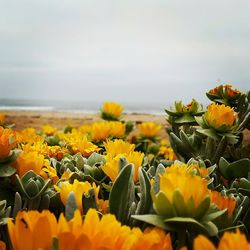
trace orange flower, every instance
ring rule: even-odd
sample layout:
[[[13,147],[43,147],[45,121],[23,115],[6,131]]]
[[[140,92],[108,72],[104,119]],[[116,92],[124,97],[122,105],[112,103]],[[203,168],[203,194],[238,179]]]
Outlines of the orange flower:
[[[99,250],[103,249],[110,250],[116,250],[120,249],[127,250],[172,250],[171,238],[169,234],[165,234],[163,230],[157,228],[147,229],[143,232],[138,228],[131,229],[130,227],[122,225],[116,219],[114,215],[106,214],[100,219],[97,211],[93,209],[89,209],[83,222],[80,211],[76,210],[73,218],[69,221],[67,221],[62,213],[57,223],[55,216],[49,211],[43,211],[40,213],[37,211],[19,212],[14,223],[10,218],[8,222],[8,229],[13,249],[18,250],[33,250],[42,249],[47,250],[52,249],[53,242],[53,238],[57,238],[58,250],[75,250],[79,249],[86,250]]]
[[[250,250],[250,245],[247,240],[246,236],[239,231],[237,228],[236,232],[225,232],[220,240],[218,247],[218,248],[215,247],[212,242],[209,241],[205,236],[201,235],[198,236],[194,241],[194,250],[220,250],[232,250],[239,249]]]
[[[14,166],[17,170],[17,172],[21,178],[27,171],[32,170],[37,174],[40,174],[41,170],[44,165],[44,156],[34,151],[32,152],[27,152],[23,151],[21,155],[19,156],[14,164]]]
[[[14,223],[10,218],[8,221],[8,230],[10,238],[12,243],[13,249],[18,250],[30,250],[43,249],[48,250],[52,248],[53,237],[57,235],[57,222],[55,217],[53,213],[48,211],[44,210],[41,213],[37,211],[21,211],[18,213]]]
[[[231,217],[236,206],[236,202],[237,203],[235,199],[227,196],[222,196],[221,193],[220,193],[216,191],[211,191],[210,196],[212,204],[213,203],[221,210],[227,208],[228,214]]]
[[[11,149],[13,149],[15,146],[16,142],[15,133],[10,129],[5,129],[2,127],[0,127],[0,158],[3,159],[7,157],[10,153]]]

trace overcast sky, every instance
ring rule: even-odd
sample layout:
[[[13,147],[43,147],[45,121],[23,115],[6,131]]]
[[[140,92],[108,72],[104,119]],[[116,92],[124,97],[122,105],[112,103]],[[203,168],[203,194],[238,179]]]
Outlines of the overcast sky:
[[[0,0],[0,98],[57,100],[72,101],[86,101],[101,102],[105,100],[113,100],[121,102],[134,102],[167,105],[177,99],[187,102],[193,97],[204,102],[204,92],[221,83],[230,83],[243,91],[250,90],[250,0],[211,0],[207,1],[195,0],[54,0]]]

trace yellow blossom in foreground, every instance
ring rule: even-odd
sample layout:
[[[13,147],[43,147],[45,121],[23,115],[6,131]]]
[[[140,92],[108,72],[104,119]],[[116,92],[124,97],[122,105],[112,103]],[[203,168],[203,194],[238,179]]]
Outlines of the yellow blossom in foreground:
[[[246,238],[247,237],[238,230],[235,231],[237,232],[225,232],[220,240],[219,244],[217,248],[213,245],[213,243],[204,236],[203,235],[199,235],[194,241],[194,250],[234,250],[239,249],[246,250],[250,250],[250,245]]]
[[[17,172],[21,178],[27,171],[32,170],[37,174],[40,174],[41,170],[44,165],[44,156],[35,151],[33,152],[27,152],[23,151],[14,164],[14,166],[17,170]]]
[[[123,226],[116,220],[114,215],[108,214],[105,215],[100,219],[95,209],[90,209],[86,215],[83,223],[82,223],[79,211],[76,211],[74,217],[71,221],[67,222],[62,214],[59,219],[58,226],[58,241],[59,250],[66,250],[70,249],[74,250],[78,249],[99,250],[101,249],[110,250],[172,250],[171,240],[170,236],[165,234],[163,230],[157,229],[149,229],[144,232],[137,228],[131,229],[127,226]]]
[[[70,221],[66,220],[63,214],[60,215],[58,223],[53,213],[45,210],[41,212],[35,211],[21,211],[18,214],[14,223],[10,218],[8,224],[8,229],[12,245],[14,250],[33,250],[42,249],[47,250],[52,249],[54,237],[58,240],[58,250],[80,250],[78,249],[87,250],[141,250],[172,250],[171,238],[169,234],[165,234],[163,230],[156,228],[147,229],[143,232],[138,228],[131,228],[127,226],[122,226],[120,222],[117,221],[114,215],[109,214],[103,215],[100,220],[97,210],[89,209],[83,221],[79,210],[75,211],[74,216]]]
[[[54,135],[54,134],[58,129],[48,124],[47,124],[43,126],[42,127],[42,133],[47,135],[50,136]]]
[[[221,210],[227,208],[228,214],[230,216],[232,216],[234,210],[236,206],[236,202],[237,203],[235,199],[227,196],[222,196],[222,194],[216,191],[211,191],[210,196],[211,198],[211,202],[217,205],[217,207]]]
[[[57,222],[55,217],[53,213],[48,211],[44,210],[41,213],[37,211],[20,211],[15,220],[15,224],[10,218],[8,221],[8,230],[11,242],[14,250],[33,250],[42,249],[47,250],[51,249],[52,245],[53,237],[57,235]]]
[[[10,129],[5,129],[2,127],[0,127],[0,159],[4,159],[5,158],[9,155],[11,150],[15,147],[16,143],[16,141],[15,132]]]
[[[115,120],[118,120],[119,119],[121,115],[123,110],[123,106],[122,105],[115,102],[105,102],[103,103],[102,112],[104,117],[109,117]]]
[[[91,137],[93,141],[101,141],[105,140],[110,136],[111,128],[109,122],[96,122],[92,124],[91,131]]]
[[[108,154],[113,157],[114,157],[120,154],[129,154],[129,153],[134,151],[135,147],[135,145],[120,139],[117,139],[113,141],[109,140],[108,139],[105,143],[104,141],[104,146],[107,154]]]
[[[75,196],[78,208],[82,211],[82,198],[83,194],[88,194],[89,190],[93,188],[95,193],[96,198],[98,204],[98,201],[99,185],[98,188],[94,182],[92,185],[87,181],[83,182],[79,182],[79,181],[75,179],[73,183],[74,184],[72,184],[68,182],[62,182],[58,185],[60,186],[54,186],[56,190],[60,192],[60,197],[64,205],[66,205],[67,200],[70,193],[71,192],[73,191]]]
[[[161,128],[161,126],[153,122],[144,122],[140,124],[139,123],[138,127],[140,131],[140,134],[145,137],[155,137],[160,130]]]
[[[4,123],[5,117],[4,113],[0,112],[0,125],[3,125]]]
[[[214,104],[209,105],[207,110],[205,114],[205,117],[207,124],[215,129],[219,129],[219,128],[224,125],[229,126],[229,127],[233,125],[236,117],[234,111],[231,107],[223,105],[224,104],[218,104],[212,103]]]
[[[171,203],[173,202],[173,194],[177,189],[183,197],[185,204],[192,198],[194,202],[195,207],[197,208],[199,204],[203,201],[205,197],[209,195],[209,191],[207,187],[207,181],[199,176],[192,174],[186,170],[186,166],[181,166],[181,167],[175,164],[170,167],[166,168],[165,173],[160,176],[160,189]]]

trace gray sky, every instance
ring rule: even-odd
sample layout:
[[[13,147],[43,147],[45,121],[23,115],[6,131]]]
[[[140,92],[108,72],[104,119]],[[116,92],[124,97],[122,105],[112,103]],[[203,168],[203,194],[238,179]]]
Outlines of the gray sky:
[[[57,100],[72,101],[85,101],[101,102],[107,100],[113,100],[121,102],[133,102],[167,105],[177,99],[187,102],[193,97],[204,103],[205,97],[204,92],[220,83],[231,83],[242,91],[250,90],[250,76],[249,72],[250,58],[250,0],[211,0],[207,1],[195,0],[69,0],[0,0],[0,98]]]

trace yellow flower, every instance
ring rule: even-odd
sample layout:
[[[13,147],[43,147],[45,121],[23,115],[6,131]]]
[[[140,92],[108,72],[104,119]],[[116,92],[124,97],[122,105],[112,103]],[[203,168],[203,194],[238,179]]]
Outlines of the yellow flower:
[[[162,175],[160,177],[160,189],[166,196],[171,203],[173,200],[173,195],[174,191],[178,190],[182,195],[184,199],[184,202],[187,203],[190,198],[193,198],[195,206],[196,208],[202,202],[205,196],[209,195],[209,191],[207,187],[207,181],[203,179],[199,176],[183,172],[184,168],[185,167],[179,167],[171,166],[173,167],[166,168],[166,172]]]
[[[132,230],[136,235],[135,241],[130,249],[135,250],[163,250],[161,249],[172,250],[172,245],[170,235],[165,233],[164,231],[158,228],[148,228],[143,232],[142,232],[137,228],[133,228]]]
[[[116,219],[114,215],[108,214],[105,215],[100,219],[95,209],[89,209],[86,215],[83,223],[82,223],[79,211],[76,211],[74,217],[71,221],[67,222],[63,215],[60,216],[58,224],[58,242],[59,250],[64,250],[68,249],[77,250],[75,249],[98,250],[102,249],[111,250],[123,249],[130,250],[172,250],[172,247],[170,235],[166,235],[163,230],[157,229],[147,229],[144,233],[138,228],[131,229],[127,226],[122,226]]]
[[[42,127],[42,133],[47,135],[50,136],[54,135],[54,134],[57,130],[58,129],[48,124],[47,124],[43,126]]]
[[[220,127],[224,125],[230,127],[233,125],[236,118],[236,116],[233,109],[231,107],[223,105],[212,103],[214,104],[209,105],[207,110],[205,114],[205,117],[207,124],[215,129],[220,129]]]
[[[138,173],[139,167],[143,166],[142,165],[143,160],[144,156],[144,153],[134,151],[132,152],[131,152],[125,156],[128,162],[133,164],[134,166],[134,181],[137,182],[139,178]]]
[[[176,163],[169,167],[165,169],[165,171],[160,177],[160,189],[158,193],[154,193],[154,190],[152,186],[151,193],[154,207],[157,213],[167,218],[173,216],[174,216],[173,211],[179,216],[184,217],[189,216],[195,218],[197,209],[202,202],[208,198],[210,202],[209,190],[207,187],[207,181],[199,175],[195,175],[192,168],[190,168],[185,164],[180,165]],[[197,216],[203,216],[207,211],[205,207],[205,210]],[[152,181],[153,186],[154,185],[154,181]]]
[[[227,196],[222,196],[221,193],[220,193],[216,191],[211,191],[210,195],[211,199],[211,202],[215,204],[221,210],[227,208],[228,214],[231,217],[236,206],[236,202],[237,203],[235,199]]]
[[[134,151],[135,147],[135,145],[128,142],[124,141],[120,139],[117,139],[113,141],[109,140],[108,139],[105,143],[104,141],[104,146],[107,154],[112,155],[110,156],[114,157],[120,154],[129,154],[129,153]]]
[[[33,250],[42,249],[47,250],[51,249],[52,245],[53,237],[57,235],[57,222],[55,216],[50,212],[44,209],[41,213],[37,211],[21,211],[18,213],[14,223],[10,218],[8,221],[8,230],[10,238],[12,243],[13,249],[18,250]]]
[[[16,143],[16,141],[15,132],[10,129],[5,129],[2,127],[0,127],[0,159],[4,159],[5,158],[9,155],[11,150],[15,147]]]
[[[26,128],[26,129],[19,131],[16,132],[17,138],[17,142],[20,143],[28,143],[32,144],[36,142],[40,142],[40,143],[44,141],[44,138],[41,136],[37,135],[35,129],[33,128]]]
[[[170,147],[165,146],[161,146],[160,149],[159,153],[161,154],[159,155],[163,155],[165,159],[170,160],[176,160],[177,158],[172,148]]]
[[[118,120],[120,117],[123,110],[123,106],[115,102],[105,102],[103,103],[102,112],[102,117],[105,118],[113,120]]]
[[[81,126],[77,129],[81,134],[85,135],[91,132],[91,126],[89,125],[83,125]]]
[[[14,166],[17,170],[17,172],[21,178],[27,171],[32,170],[37,174],[40,174],[40,172],[42,168],[44,165],[44,156],[35,151],[31,152],[27,152],[23,151],[21,155],[19,156],[14,164]]]
[[[61,160],[63,158],[64,154],[68,153],[68,150],[66,148],[62,148],[59,146],[48,146],[47,149],[48,156],[51,158],[55,158],[59,160]]]
[[[141,135],[145,137],[155,137],[160,130],[161,128],[161,126],[153,122],[144,122],[138,125],[140,132]]]
[[[97,146],[90,142],[84,134],[84,136],[76,130],[72,131],[72,133],[62,134],[64,133],[58,133],[59,138],[64,141],[70,146],[72,153],[74,153],[75,154],[79,152],[85,157],[86,157],[90,156],[93,152],[97,152],[99,150]]]
[[[47,155],[48,149],[48,148],[47,144],[41,141],[37,141],[39,142],[29,143],[21,145],[20,146],[21,149],[26,152],[36,152],[43,155]]]
[[[118,163],[120,158],[125,156],[121,155],[123,154],[116,155],[118,156],[113,156],[110,154],[109,154],[105,156],[106,162],[102,167],[102,169],[107,176],[114,182],[118,175]]]
[[[83,194],[88,194],[89,190],[93,188],[94,190],[97,201],[97,205],[98,203],[98,201],[99,185],[98,188],[94,182],[92,185],[87,181],[83,182],[79,182],[79,181],[75,179],[72,185],[68,182],[62,182],[58,185],[60,186],[55,186],[55,189],[60,192],[60,197],[64,205],[66,205],[68,197],[71,191],[73,191],[75,196],[78,208],[82,211],[82,198]]]
[[[0,125],[3,125],[4,124],[5,116],[1,111],[0,113]]]
[[[92,124],[91,131],[91,136],[93,141],[101,141],[105,140],[110,136],[111,128],[109,122],[96,122]]]
[[[50,166],[49,161],[50,160],[46,159],[45,158],[43,166],[40,172],[40,174],[44,179],[48,179],[48,178],[52,180],[53,183],[56,183],[59,179],[57,175],[56,169]]]
[[[134,181],[137,182],[138,180],[138,172],[139,168],[142,164],[143,159],[144,155],[143,153],[133,151],[126,154],[119,154],[115,156],[114,156],[111,154],[109,154],[105,156],[106,160],[106,162],[102,167],[102,169],[107,176],[114,182],[118,175],[118,171],[119,165],[118,167],[119,161],[119,160],[121,157],[125,157],[127,159],[128,163],[132,163],[134,166]]]
[[[18,250],[33,250],[42,249],[47,250],[52,249],[53,238],[56,238],[58,243],[58,250],[75,250],[79,249],[86,250],[99,250],[103,249],[110,250],[116,250],[120,249],[125,250],[172,250],[171,238],[169,234],[165,234],[163,230],[157,228],[147,229],[143,232],[138,228],[131,229],[130,227],[121,225],[121,223],[117,221],[114,215],[106,214],[100,219],[97,211],[93,209],[89,209],[83,222],[80,211],[76,210],[73,218],[69,221],[67,221],[62,212],[57,223],[55,216],[49,211],[43,211],[40,213],[37,211],[19,212],[14,223],[10,218],[8,222],[8,229],[13,249]]]
[[[110,128],[110,135],[116,138],[120,138],[124,136],[125,134],[126,129],[125,124],[126,123],[119,122],[113,121],[115,122],[109,122]]]
[[[213,243],[208,240],[205,236],[201,235],[195,238],[194,243],[194,250],[220,250],[232,250],[239,249],[250,250],[250,245],[245,235],[240,232],[238,228],[235,232],[225,232],[220,240],[219,244],[217,248],[213,245]]]

